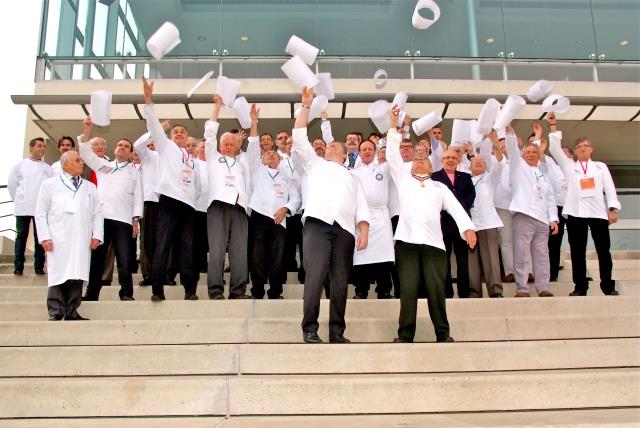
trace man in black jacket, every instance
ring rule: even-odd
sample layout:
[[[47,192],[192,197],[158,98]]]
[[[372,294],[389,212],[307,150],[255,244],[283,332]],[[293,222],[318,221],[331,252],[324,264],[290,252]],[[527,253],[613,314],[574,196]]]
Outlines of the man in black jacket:
[[[447,298],[453,298],[453,291],[451,275],[451,265],[450,258],[452,249],[455,253],[457,266],[457,276],[458,298],[469,298],[468,250],[466,241],[462,239],[456,223],[448,213],[443,211],[441,215],[441,224],[447,257],[447,274],[445,284],[445,294]],[[461,159],[455,150],[447,149],[442,158],[443,168],[431,175],[432,180],[441,182],[446,185],[469,215],[475,198],[475,189],[470,174],[456,170]]]

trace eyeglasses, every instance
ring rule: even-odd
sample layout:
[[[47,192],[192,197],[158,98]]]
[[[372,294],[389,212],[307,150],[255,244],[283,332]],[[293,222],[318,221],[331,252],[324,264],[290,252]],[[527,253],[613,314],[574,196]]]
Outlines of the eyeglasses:
[[[459,158],[455,156],[446,156],[441,159],[446,160],[456,160]]]
[[[592,145],[587,143],[582,143],[584,144],[579,144],[576,146],[574,147],[577,149],[588,148],[592,147]]]

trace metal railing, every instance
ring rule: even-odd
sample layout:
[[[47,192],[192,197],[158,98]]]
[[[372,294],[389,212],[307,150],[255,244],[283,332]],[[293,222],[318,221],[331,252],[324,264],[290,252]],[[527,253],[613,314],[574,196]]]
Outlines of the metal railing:
[[[11,232],[16,233],[18,232],[14,229],[10,228],[6,228],[4,229],[0,229],[0,233],[7,232]],[[9,199],[4,201],[0,201],[0,205],[10,204],[13,203],[13,199]],[[15,217],[16,216],[12,213],[10,214],[0,215],[0,219],[5,218]],[[2,189],[6,189],[8,185],[0,185],[0,190]]]

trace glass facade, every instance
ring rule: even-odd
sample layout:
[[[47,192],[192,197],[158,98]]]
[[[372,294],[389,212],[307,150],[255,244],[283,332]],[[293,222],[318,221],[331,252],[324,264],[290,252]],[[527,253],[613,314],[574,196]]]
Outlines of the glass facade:
[[[223,59],[228,66],[225,71],[234,70],[233,58],[250,58],[269,57],[275,61],[264,61],[259,67],[269,78],[287,58],[284,48],[290,36],[295,34],[321,49],[318,67],[347,77],[370,76],[375,67],[351,59],[364,57],[370,65],[376,58],[397,59],[401,71],[397,77],[415,77],[455,73],[472,74],[469,78],[506,78],[499,64],[535,60],[583,62],[590,64],[624,62],[637,65],[640,60],[640,0],[439,0],[442,18],[426,31],[412,28],[411,17],[418,0],[73,0],[44,0],[39,56],[58,65],[47,68],[47,78],[133,78],[141,75],[144,65],[131,59],[149,59],[144,41],[165,21],[172,21],[180,29],[182,42],[164,59],[195,58],[217,62]],[[404,68],[402,60],[421,61],[435,58],[484,61],[484,71],[466,66],[432,71]],[[167,62],[163,67],[155,66],[153,71],[159,76],[198,77],[183,69],[186,61],[178,64]],[[557,73],[560,79],[591,80],[592,73],[568,75],[561,70]],[[101,59],[101,61],[76,67],[63,60]],[[616,77],[627,81],[639,77],[638,68],[633,66],[633,72]],[[119,65],[116,60],[128,60]]]

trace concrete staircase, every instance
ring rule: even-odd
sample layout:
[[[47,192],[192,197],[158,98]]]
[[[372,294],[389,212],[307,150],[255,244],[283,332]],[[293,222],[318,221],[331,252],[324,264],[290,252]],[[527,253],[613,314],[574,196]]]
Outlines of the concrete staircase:
[[[570,263],[565,259],[559,282],[552,285],[556,298],[448,300],[447,305],[454,343],[436,345],[425,300],[419,302],[419,325],[415,344],[394,344],[399,308],[398,300],[349,300],[346,336],[356,343],[348,345],[307,345],[301,343],[302,286],[293,282],[285,286],[285,300],[208,301],[203,277],[198,290],[201,301],[184,301],[182,287],[166,287],[167,302],[151,303],[149,287],[136,287],[134,303],[117,301],[118,286],[104,287],[101,302],[84,302],[79,311],[92,320],[87,322],[48,322],[46,310],[46,278],[31,275],[15,278],[9,265],[0,265],[0,427],[307,427],[385,427],[640,426],[640,260],[619,252],[613,264],[621,296],[603,296],[598,287],[597,260],[587,260],[594,282],[587,298],[570,298]],[[327,339],[328,302],[323,300],[320,336]],[[514,287],[508,284],[504,295],[513,297]]]

